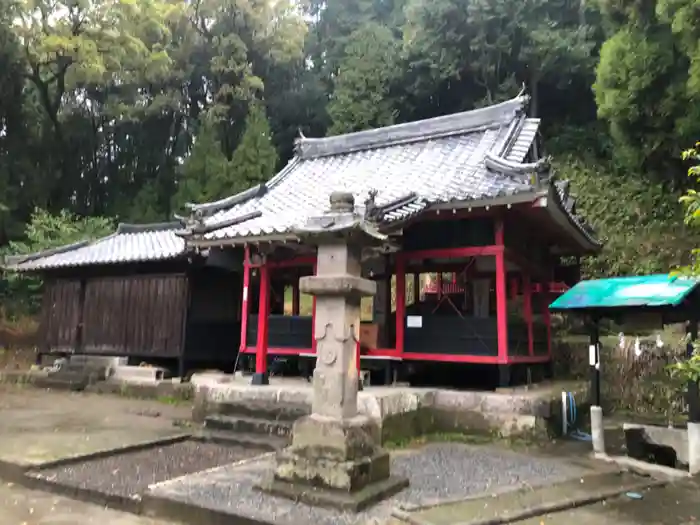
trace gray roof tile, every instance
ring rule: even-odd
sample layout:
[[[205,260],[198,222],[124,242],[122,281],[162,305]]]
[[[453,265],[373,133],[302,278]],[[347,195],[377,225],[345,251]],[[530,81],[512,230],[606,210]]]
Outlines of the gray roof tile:
[[[204,239],[217,239],[258,236],[289,232],[291,228],[327,207],[329,193],[336,190],[352,191],[358,202],[364,202],[370,189],[378,190],[376,204],[381,206],[401,198],[412,192],[418,195],[418,200],[386,215],[385,220],[402,220],[436,203],[490,198],[534,190],[526,176],[489,171],[484,162],[487,154],[507,155],[517,147],[512,160],[523,160],[535,135],[540,120],[525,118],[524,109],[528,97],[519,97],[510,101],[486,108],[427,120],[323,139],[301,139],[297,144],[297,154],[287,166],[265,186],[267,191],[231,206],[213,204],[192,207],[208,213],[203,223],[210,228],[255,211],[262,213],[259,217],[208,232]]]
[[[84,242],[25,256],[15,256],[7,259],[5,267],[9,270],[20,271],[39,271],[63,268],[94,265],[115,264],[165,260],[176,258],[185,254],[185,241],[175,233],[182,228],[181,222],[173,223],[142,225],[134,225],[120,224],[115,233],[92,242]]]
[[[507,161],[523,162],[534,141],[540,126],[540,119],[536,118],[527,118],[523,120],[522,126],[518,133],[517,137],[512,146],[508,154],[505,156]]]

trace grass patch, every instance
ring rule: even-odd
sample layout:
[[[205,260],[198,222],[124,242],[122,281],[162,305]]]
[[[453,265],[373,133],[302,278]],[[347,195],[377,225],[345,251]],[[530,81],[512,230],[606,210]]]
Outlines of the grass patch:
[[[156,401],[163,404],[174,406],[178,406],[183,404],[187,404],[191,403],[191,397],[187,396],[163,395],[156,397]]]
[[[404,439],[388,441],[384,446],[388,449],[393,450],[416,448],[432,443],[460,443],[476,445],[480,445],[493,443],[501,439],[497,434],[481,433],[440,432],[432,433]]]
[[[405,439],[388,441],[383,446],[389,450],[408,450],[435,443],[454,443],[472,445],[493,445],[500,446],[511,449],[526,450],[531,450],[544,447],[551,445],[551,441],[537,438],[528,434],[504,436],[496,432],[490,433],[480,432],[482,433],[442,432],[436,432]]]

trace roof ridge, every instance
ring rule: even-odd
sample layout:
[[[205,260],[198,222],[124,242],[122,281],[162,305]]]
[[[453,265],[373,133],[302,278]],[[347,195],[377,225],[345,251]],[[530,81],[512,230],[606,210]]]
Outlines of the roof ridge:
[[[3,261],[3,267],[16,266],[22,264],[57,255],[60,255],[98,244],[112,239],[120,235],[137,233],[158,232],[170,230],[174,230],[182,226],[180,222],[171,222],[140,224],[119,223],[115,231],[107,235],[95,239],[78,241],[70,244],[22,255],[22,254],[6,256]]]
[[[303,160],[354,152],[360,150],[377,148],[471,132],[505,122],[509,122],[516,116],[522,113],[529,100],[529,96],[522,95],[513,99],[494,105],[463,112],[379,128],[323,138],[309,138],[301,137],[296,140],[295,147],[296,156]]]
[[[287,162],[284,168],[267,181],[259,184],[230,196],[212,202],[196,204],[197,203],[186,203],[185,206],[191,213],[199,212],[208,217],[222,210],[233,208],[234,206],[241,205],[255,198],[261,197],[274,186],[280,182],[292,169],[298,160],[296,156]]]
[[[182,221],[168,221],[170,222],[150,223],[145,224],[127,223],[119,223],[115,232],[113,235],[153,232],[158,232],[178,229],[182,227]],[[94,243],[108,236],[99,239],[95,239]]]
[[[52,256],[67,253],[82,248],[91,244],[91,241],[87,240],[82,240],[70,244],[26,254],[11,255],[4,257],[3,266],[13,266]]]

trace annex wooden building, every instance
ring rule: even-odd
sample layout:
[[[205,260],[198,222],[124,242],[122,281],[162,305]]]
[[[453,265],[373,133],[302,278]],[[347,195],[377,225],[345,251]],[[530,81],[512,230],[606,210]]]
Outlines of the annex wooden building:
[[[221,201],[190,206],[200,225],[183,234],[188,245],[203,251],[212,248],[244,252],[241,301],[240,354],[254,359],[257,375],[266,375],[269,356],[313,356],[315,352],[314,315],[301,315],[299,308],[298,277],[315,271],[315,251],[295,237],[293,228],[326,208],[331,191],[351,191],[390,240],[383,247],[366,254],[363,271],[379,283],[370,321],[361,328],[361,359],[383,359],[396,363],[460,363],[498,366],[502,384],[508,383],[511,369],[518,365],[547,364],[551,359],[551,330],[548,307],[552,295],[577,281],[578,265],[565,266],[562,261],[597,252],[601,245],[576,210],[567,182],[557,181],[546,159],[541,158],[537,135],[540,121],[526,116],[527,96],[522,96],[498,105],[437,118],[322,139],[299,138],[294,158],[270,181]],[[437,274],[436,293],[420,293],[420,275]],[[291,315],[283,310],[285,285],[292,287]]]
[[[10,271],[35,273],[42,277],[44,284],[39,333],[39,355],[87,354],[129,357],[131,361],[163,365],[182,375],[187,367],[198,366],[234,367],[229,358],[231,350],[238,347],[240,330],[240,288],[242,261],[216,250],[195,254],[190,252],[178,232],[184,226],[179,222],[159,224],[135,225],[120,224],[115,233],[92,242],[83,242],[36,254],[7,258],[5,268]]]

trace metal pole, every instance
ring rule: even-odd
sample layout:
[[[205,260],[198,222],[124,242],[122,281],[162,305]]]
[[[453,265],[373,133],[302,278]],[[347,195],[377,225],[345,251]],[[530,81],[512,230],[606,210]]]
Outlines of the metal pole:
[[[591,422],[591,434],[594,453],[601,454],[605,454],[605,446],[603,416],[601,405],[600,372],[600,352],[599,329],[599,318],[596,316],[592,316],[590,324],[589,365],[590,365],[591,397],[591,406],[590,410]]]
[[[601,402],[600,383],[600,353],[599,330],[599,321],[597,317],[593,317],[591,321],[590,329],[589,354],[590,377],[591,395],[591,404],[594,406],[600,406]]]

